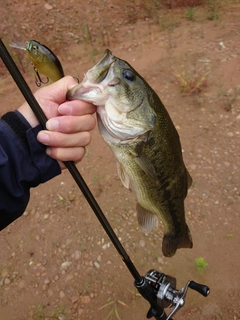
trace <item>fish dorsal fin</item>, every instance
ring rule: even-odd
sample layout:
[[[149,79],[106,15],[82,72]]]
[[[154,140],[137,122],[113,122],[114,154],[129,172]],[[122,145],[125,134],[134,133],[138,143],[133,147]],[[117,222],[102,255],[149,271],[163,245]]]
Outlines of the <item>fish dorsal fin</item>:
[[[122,165],[117,161],[117,169],[118,175],[121,181],[125,188],[130,189],[130,179],[128,174]]]
[[[144,233],[148,233],[154,229],[157,228],[158,224],[158,220],[157,216],[153,213],[143,208],[138,202],[136,207],[137,213],[137,217],[139,225],[141,229]]]

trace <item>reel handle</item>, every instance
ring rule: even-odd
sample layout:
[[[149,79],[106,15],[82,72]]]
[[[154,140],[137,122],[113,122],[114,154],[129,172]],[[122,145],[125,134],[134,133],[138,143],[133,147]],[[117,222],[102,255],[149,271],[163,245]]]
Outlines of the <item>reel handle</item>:
[[[205,297],[207,297],[209,295],[210,291],[209,287],[205,285],[200,284],[194,281],[190,281],[188,287],[196,291]]]

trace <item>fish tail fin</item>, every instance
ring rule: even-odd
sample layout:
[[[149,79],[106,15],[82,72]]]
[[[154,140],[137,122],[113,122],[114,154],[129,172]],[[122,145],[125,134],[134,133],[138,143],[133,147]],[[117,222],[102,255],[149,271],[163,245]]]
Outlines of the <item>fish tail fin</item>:
[[[184,232],[180,234],[176,234],[172,233],[168,234],[164,234],[162,245],[162,251],[164,256],[168,257],[172,257],[175,253],[177,249],[184,248],[192,248],[193,246],[191,234],[189,229],[187,225],[186,224],[186,228]]]
[[[140,229],[145,233],[148,233],[154,229],[156,229],[158,225],[158,220],[157,216],[153,213],[149,211],[144,208],[138,203],[136,208],[137,212],[137,217]]]

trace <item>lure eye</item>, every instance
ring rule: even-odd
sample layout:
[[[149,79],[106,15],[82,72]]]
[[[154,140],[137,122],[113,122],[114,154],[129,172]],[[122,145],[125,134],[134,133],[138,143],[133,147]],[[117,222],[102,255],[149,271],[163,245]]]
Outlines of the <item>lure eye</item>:
[[[35,45],[32,47],[34,51],[35,51],[39,48]]]
[[[135,77],[135,74],[130,70],[124,70],[123,72],[123,76],[126,80],[133,81],[134,81]]]

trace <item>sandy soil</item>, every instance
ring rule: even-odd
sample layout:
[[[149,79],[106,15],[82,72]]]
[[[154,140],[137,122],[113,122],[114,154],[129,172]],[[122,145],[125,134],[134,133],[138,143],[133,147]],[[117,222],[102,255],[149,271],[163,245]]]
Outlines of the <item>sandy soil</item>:
[[[1,36],[5,43],[35,39],[50,47],[59,57],[66,73],[80,78],[100,57],[107,46],[116,55],[132,64],[157,92],[168,110],[180,135],[186,164],[193,178],[194,182],[186,200],[186,217],[193,236],[194,249],[180,249],[173,258],[164,258],[161,252],[162,226],[148,236],[139,231],[136,219],[134,194],[124,188],[117,176],[115,160],[96,129],[93,134],[93,140],[84,159],[78,166],[83,176],[140,273],[144,275],[149,270],[153,268],[177,278],[177,289],[183,287],[189,279],[209,285],[212,293],[206,298],[189,289],[185,305],[174,318],[179,320],[218,319],[240,320],[240,276],[239,272],[240,214],[240,159],[240,6],[237,1],[217,10],[220,19],[212,21],[208,19],[208,7],[197,7],[193,14],[194,21],[187,18],[185,8],[174,8],[170,11],[152,1],[71,1],[26,1],[5,1],[1,6],[0,16]],[[110,312],[112,319],[117,319],[116,308],[121,319],[145,319],[149,304],[136,294],[133,284],[133,279],[67,170],[61,176],[31,191],[31,200],[24,215],[0,233],[1,258],[0,263],[0,320],[51,319],[85,320],[106,319]],[[1,62],[0,71],[1,114],[18,107],[23,99],[7,71]],[[9,49],[33,91],[35,87],[32,68],[25,53]],[[208,266],[198,269],[195,259],[202,257]],[[180,78],[186,80],[186,90],[181,92]],[[114,303],[101,309],[109,300]]]

